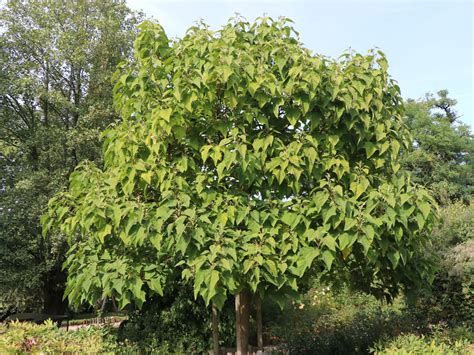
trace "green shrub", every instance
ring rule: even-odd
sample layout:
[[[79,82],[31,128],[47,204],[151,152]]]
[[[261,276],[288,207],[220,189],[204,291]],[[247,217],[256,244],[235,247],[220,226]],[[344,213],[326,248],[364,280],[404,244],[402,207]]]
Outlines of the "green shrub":
[[[447,321],[452,325],[461,324],[474,324],[474,204],[464,205],[460,203],[455,203],[441,209],[441,224],[433,231],[433,248],[439,259],[439,269],[433,282],[431,295],[423,298],[421,303],[432,322]]]
[[[109,352],[116,352],[118,346],[115,342],[113,337],[109,336],[107,329],[93,327],[83,328],[73,331],[67,331],[57,328],[51,321],[47,321],[44,325],[39,325],[23,322],[24,323],[16,322],[0,325],[0,353],[22,353],[26,352],[39,353],[77,353],[87,351],[88,353]]]
[[[180,349],[184,352],[207,352],[211,347],[212,334],[211,321],[211,312],[202,299],[194,299],[192,285],[181,282],[175,282],[166,289],[163,297],[152,298],[143,305],[142,309],[131,313],[128,320],[119,329],[118,337],[120,341],[129,341],[135,344],[143,351],[154,351],[158,348],[168,347],[172,349]],[[234,316],[230,301],[219,314],[219,332],[221,344],[232,345],[235,337],[235,331],[233,322]]]
[[[369,348],[378,340],[395,336],[406,331],[428,332],[428,325],[423,318],[415,309],[407,309],[400,299],[396,299],[392,305],[382,303],[372,296],[358,292],[351,292],[346,289],[332,291],[327,287],[320,287],[311,290],[302,298],[301,303],[296,303],[287,308],[270,324],[270,332],[275,343],[283,344],[290,354],[358,354],[367,353]]]
[[[474,354],[474,346],[464,339],[452,341],[448,339],[436,337],[438,336],[426,337],[410,334],[406,335],[402,335],[385,343],[379,343],[371,350],[376,354],[395,354],[399,355],[410,354],[427,354],[446,355],[457,354],[461,355]]]
[[[446,252],[451,248],[466,241],[474,239],[474,204],[471,203],[467,205],[461,202],[456,202],[443,207],[440,211],[440,220],[437,226],[433,231],[432,235],[432,239],[435,251],[442,254]]]

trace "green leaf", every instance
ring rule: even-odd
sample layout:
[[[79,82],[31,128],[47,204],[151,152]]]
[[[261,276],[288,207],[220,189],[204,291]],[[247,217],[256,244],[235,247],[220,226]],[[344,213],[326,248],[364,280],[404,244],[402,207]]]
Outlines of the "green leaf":
[[[363,228],[363,230],[368,238],[369,240],[373,240],[375,235],[375,233],[374,228],[370,225],[365,225]]]
[[[425,202],[419,202],[417,203],[418,207],[422,213],[424,218],[427,219],[430,213],[431,209],[431,207],[429,203]]]
[[[351,247],[357,238],[354,235],[346,233],[342,233],[339,237],[338,239],[339,245],[339,249],[342,250]]]
[[[131,286],[131,290],[133,294],[137,300],[144,301],[145,299],[145,295],[144,291],[142,291],[143,282],[142,280],[138,278],[134,278],[130,286]]]
[[[157,278],[152,278],[148,283],[149,288],[159,294],[161,296],[163,296],[163,291],[161,283],[159,279]]]
[[[400,143],[398,141],[394,140],[391,143],[391,147],[393,155],[393,159],[396,159],[398,156],[400,147]]]
[[[297,224],[298,215],[294,213],[290,212],[285,212],[281,218],[282,222],[291,227],[293,227],[296,222]]]
[[[303,247],[301,251],[299,257],[298,257],[296,266],[293,271],[294,274],[299,277],[302,277],[307,269],[310,268],[311,265],[313,261],[316,257],[320,255],[320,250],[316,248],[307,247]]]
[[[375,131],[376,139],[378,142],[386,137],[385,126],[384,124],[377,124]]]
[[[222,71],[223,71],[223,77],[222,77],[224,82],[226,82],[230,76],[231,74],[232,76],[233,71],[228,67],[224,67]]]
[[[110,234],[112,230],[112,226],[110,224],[106,224],[97,234],[98,237],[102,244],[103,242],[104,244],[104,240],[106,236]]]
[[[417,214],[415,217],[416,220],[419,228],[420,230],[423,229],[423,228],[425,224],[425,219],[423,215],[421,214]]]
[[[336,251],[336,239],[333,237],[329,235],[326,235],[322,240],[322,244],[328,247],[330,250],[335,251]]]
[[[209,150],[213,147],[210,145],[206,145],[201,148],[201,155],[203,163],[205,163],[209,155]]]
[[[347,217],[344,220],[344,231],[348,231],[349,230],[357,224],[357,220],[353,218]]]
[[[119,205],[115,204],[112,206],[113,212],[113,221],[116,228],[118,228],[120,225],[122,213],[122,211]]]
[[[351,183],[351,189],[354,193],[354,197],[357,199],[365,192],[370,184],[368,179],[364,177],[361,177],[358,182],[355,182]]]
[[[147,184],[151,184],[151,179],[153,175],[154,174],[150,171],[146,173],[142,173],[141,176],[141,177]]]
[[[308,169],[310,173],[313,169],[315,161],[317,157],[317,153],[315,149],[312,147],[310,147],[306,149],[306,156],[309,162]]]
[[[327,209],[322,211],[323,219],[323,223],[326,224],[330,218],[336,215],[337,211],[336,207],[334,206],[331,207]]]
[[[367,141],[364,145],[364,146],[366,153],[367,158],[369,158],[374,154],[377,149],[377,147],[374,143],[368,142]]]
[[[159,117],[168,122],[170,121],[170,117],[172,112],[172,110],[171,108],[167,108],[165,109],[161,109],[159,112]]]
[[[329,197],[329,193],[326,191],[320,191],[316,193],[313,198],[313,202],[315,203],[317,210],[318,213],[324,205],[327,201]]]
[[[387,255],[389,259],[392,264],[393,268],[396,268],[398,265],[400,257],[400,253],[397,251],[392,251],[388,253],[387,254]]]
[[[333,252],[329,251],[330,250],[326,250],[322,252],[322,258],[325,264],[327,269],[330,270],[333,262],[334,261],[334,257]]]
[[[210,275],[210,279],[208,289],[208,294],[206,298],[206,305],[209,305],[209,303],[212,299],[217,293],[217,283],[219,280],[219,272],[215,271],[217,270],[212,270]]]

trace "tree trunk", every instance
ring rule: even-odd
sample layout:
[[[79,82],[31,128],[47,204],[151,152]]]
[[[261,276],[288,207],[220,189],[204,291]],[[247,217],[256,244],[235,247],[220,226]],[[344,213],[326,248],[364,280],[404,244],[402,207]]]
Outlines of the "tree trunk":
[[[102,319],[105,312],[108,298],[106,297],[104,297],[102,301],[102,304],[100,310],[100,315]]]
[[[118,312],[118,309],[116,304],[115,297],[113,297],[111,298],[114,312]]]
[[[236,297],[235,301],[236,319],[237,351],[236,355],[247,355],[248,353],[249,324],[249,294],[245,291],[241,291]]]
[[[218,320],[218,312],[217,308],[213,303],[212,305],[212,327],[213,345],[213,349],[214,355],[219,355],[220,353],[219,339]]]
[[[258,350],[264,351],[263,350],[263,334],[262,313],[262,301],[260,296],[256,294],[256,301],[255,299],[256,305],[256,318],[257,334]]]

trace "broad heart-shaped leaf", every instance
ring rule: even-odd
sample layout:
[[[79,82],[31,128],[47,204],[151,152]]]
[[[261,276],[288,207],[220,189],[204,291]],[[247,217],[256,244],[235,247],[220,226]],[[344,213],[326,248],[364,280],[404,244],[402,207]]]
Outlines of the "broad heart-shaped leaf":
[[[326,224],[329,220],[332,217],[336,215],[337,211],[337,210],[336,206],[332,206],[322,211],[323,219],[323,223]]]
[[[387,255],[393,266],[395,268],[397,267],[400,259],[400,255],[399,251],[392,251],[388,253],[387,254]]]
[[[430,213],[431,209],[431,207],[429,203],[423,201],[421,202],[417,202],[418,207],[422,213],[425,220],[427,219]]]
[[[366,153],[367,158],[369,158],[374,154],[377,149],[377,145],[371,142],[366,142],[364,145],[364,146]]]
[[[369,236],[365,235],[362,235],[358,237],[358,242],[363,246],[364,254],[367,254],[372,244],[372,240]]]
[[[134,278],[131,284],[131,290],[137,302],[142,303],[145,301],[145,292],[142,290],[143,282],[142,280],[138,278]]]
[[[209,152],[212,147],[211,145],[206,145],[201,148],[201,153],[202,161],[205,163],[209,155]]]
[[[329,248],[330,250],[335,251],[336,251],[336,239],[333,237],[329,235],[326,235],[322,240],[322,244]]]
[[[423,228],[425,224],[425,219],[423,215],[421,214],[417,214],[415,218],[417,222],[418,226],[420,230],[423,229]]]
[[[329,193],[326,191],[320,191],[316,193],[313,198],[314,203],[318,212],[321,211],[322,208],[326,202],[329,198]]]
[[[348,233],[343,233],[338,237],[339,249],[343,250],[347,248],[352,246],[352,245],[356,240],[357,239],[356,236]]]
[[[359,180],[359,181],[351,183],[351,189],[354,193],[354,196],[356,199],[360,197],[360,195],[364,193],[369,185],[370,184],[367,178],[363,177],[362,176]]]
[[[294,228],[295,224],[298,223],[298,219],[299,219],[298,215],[296,213],[286,212],[285,212],[282,217],[281,219],[282,221],[283,222],[292,228]]]
[[[296,266],[294,270],[295,275],[299,276],[299,277],[303,276],[305,272],[311,265],[313,261],[316,257],[320,255],[320,250],[316,248],[306,247],[304,247],[301,251],[299,258],[298,258]]]
[[[330,270],[333,262],[334,260],[334,256],[333,252],[329,251],[330,250],[326,250],[322,252],[322,260],[323,260],[325,264],[327,269]]]
[[[219,280],[219,272],[215,270],[211,270],[210,275],[210,279],[208,287],[208,295],[206,299],[206,305],[210,304],[209,303],[212,299],[217,293],[217,287],[216,287]]]
[[[150,289],[156,292],[161,296],[163,296],[163,291],[162,287],[161,282],[159,279],[155,278],[148,282],[148,287],[149,285]]]
[[[109,224],[107,224],[99,231],[97,235],[101,242],[104,243],[104,240],[106,236],[110,234],[112,230],[112,226]]]

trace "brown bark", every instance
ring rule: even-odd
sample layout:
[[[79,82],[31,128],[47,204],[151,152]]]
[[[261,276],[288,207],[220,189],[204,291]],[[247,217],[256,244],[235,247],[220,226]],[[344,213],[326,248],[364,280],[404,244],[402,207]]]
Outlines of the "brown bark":
[[[213,351],[214,355],[219,355],[220,353],[219,340],[218,319],[218,312],[217,308],[213,303],[212,305],[212,327],[213,347]]]
[[[249,295],[247,291],[242,291],[237,295],[235,300],[236,320],[237,350],[236,355],[247,355],[248,353],[249,324]]]
[[[262,311],[262,301],[260,296],[256,294],[256,300],[255,298],[256,306],[256,319],[257,333],[257,337],[258,349],[262,351],[263,351],[263,332]]]

